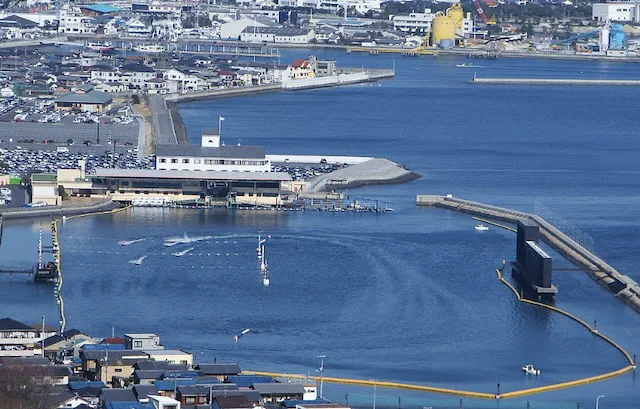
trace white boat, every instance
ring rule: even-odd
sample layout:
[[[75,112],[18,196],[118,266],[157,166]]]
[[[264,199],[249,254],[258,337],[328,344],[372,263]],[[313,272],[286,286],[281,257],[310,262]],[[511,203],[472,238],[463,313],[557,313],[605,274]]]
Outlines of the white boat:
[[[179,244],[185,244],[197,242],[207,240],[213,239],[213,236],[202,236],[188,237],[185,233],[184,237],[178,237],[165,239],[164,246],[169,247]]]
[[[522,367],[522,369],[526,374],[535,375],[540,375],[541,371],[539,369],[535,369],[533,365],[529,364],[526,365]]]
[[[478,231],[486,231],[490,229],[486,226],[482,224],[479,224],[475,226],[475,230]]]
[[[112,44],[108,42],[100,43],[102,42],[91,42],[87,43],[86,48],[90,50],[102,51],[113,50]]]
[[[159,45],[140,45],[135,47],[134,46],[134,50],[140,52],[155,52],[157,53],[166,51],[166,47]]]
[[[480,68],[480,66],[472,64],[473,63],[463,63],[459,64],[456,64],[456,67],[463,68]]]
[[[123,240],[118,243],[123,246],[127,246],[135,243],[144,241],[147,239],[136,239],[132,240]]]
[[[194,247],[191,247],[184,250],[178,252],[172,253],[172,256],[179,257],[180,257],[188,253],[194,249]]]

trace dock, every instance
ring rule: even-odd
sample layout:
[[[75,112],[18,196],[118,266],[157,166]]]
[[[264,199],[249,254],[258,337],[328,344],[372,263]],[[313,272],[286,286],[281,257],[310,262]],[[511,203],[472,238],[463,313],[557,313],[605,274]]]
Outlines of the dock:
[[[449,195],[445,196],[435,195],[417,195],[416,202],[418,206],[430,206],[443,208],[480,217],[512,223],[516,223],[522,219],[534,220],[540,227],[540,238],[547,244],[568,260],[585,271],[592,279],[612,293],[635,311],[640,313],[640,286],[631,278],[621,273],[538,215],[467,200],[453,197]]]
[[[410,56],[431,55],[438,56],[438,49],[401,48],[393,47],[371,47],[355,46],[346,48],[347,53],[357,52],[368,53],[372,55],[376,55],[381,53],[385,53],[400,54],[406,56]]]
[[[539,78],[481,78],[475,77],[468,83],[475,84],[508,85],[563,85],[586,86],[640,86],[640,80],[612,80],[590,79],[561,79]]]

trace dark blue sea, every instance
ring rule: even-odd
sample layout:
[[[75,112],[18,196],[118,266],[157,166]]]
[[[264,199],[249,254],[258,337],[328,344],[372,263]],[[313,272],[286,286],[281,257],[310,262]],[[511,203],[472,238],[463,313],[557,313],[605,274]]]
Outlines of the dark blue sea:
[[[408,184],[351,189],[346,194],[387,201],[396,211],[386,214],[163,209],[137,209],[115,215],[80,218],[63,223],[61,230],[63,289],[68,325],[98,336],[136,332],[156,332],[167,347],[191,351],[200,362],[238,361],[243,369],[315,374],[319,355],[326,355],[324,375],[376,380],[389,380],[493,393],[499,382],[502,392],[581,378],[615,370],[627,365],[621,354],[574,322],[555,313],[517,302],[511,292],[496,280],[495,268],[515,256],[515,235],[505,230],[474,231],[475,221],[466,215],[415,206],[416,194],[447,194],[527,211],[538,211],[590,245],[597,255],[639,281],[638,250],[640,239],[640,172],[637,105],[640,89],[627,87],[484,86],[467,84],[473,76],[640,79],[639,65],[618,63],[505,59],[475,62],[479,68],[456,68],[466,58],[415,58],[313,50],[322,58],[335,58],[340,66],[396,68],[396,78],[378,83],[188,103],[179,108],[191,140],[197,142],[201,128],[217,126],[217,116],[224,116],[223,137],[227,144],[264,145],[268,153],[294,153],[380,156],[396,161],[423,175]],[[579,316],[624,346],[631,354],[640,353],[640,316],[581,272],[566,272],[553,275],[559,290],[555,305]],[[602,382],[512,400],[488,401],[464,398],[462,407],[499,408],[549,408],[593,407],[599,394],[601,408],[638,408],[640,393],[634,372]],[[0,315],[36,323],[43,313],[53,325],[57,319],[52,287],[0,276]],[[404,407],[459,408],[459,397],[376,388],[376,407]],[[37,243],[37,223],[8,221],[0,253],[3,262],[33,257]],[[359,407],[372,407],[374,389],[324,384],[327,398]],[[272,286],[262,287],[255,251],[259,228],[273,236],[267,245]],[[214,236],[193,245],[194,251],[178,259],[170,253],[189,246],[163,247],[164,239],[185,234]],[[311,54],[309,50],[284,51],[282,63]],[[524,376],[520,368],[529,362],[543,371],[539,377]],[[233,336],[246,327],[252,330],[235,345]],[[123,248],[117,241],[140,238],[146,240]],[[128,261],[148,255],[140,267]],[[568,263],[556,257],[556,268],[570,267]]]

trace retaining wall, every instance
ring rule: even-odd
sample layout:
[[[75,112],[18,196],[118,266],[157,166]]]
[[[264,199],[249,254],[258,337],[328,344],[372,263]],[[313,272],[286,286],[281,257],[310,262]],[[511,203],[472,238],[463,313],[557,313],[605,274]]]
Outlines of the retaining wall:
[[[38,208],[29,208],[7,209],[2,212],[2,216],[3,220],[58,216],[66,216],[83,214],[115,209],[120,206],[109,198],[96,204],[83,206],[64,207],[50,206]]]

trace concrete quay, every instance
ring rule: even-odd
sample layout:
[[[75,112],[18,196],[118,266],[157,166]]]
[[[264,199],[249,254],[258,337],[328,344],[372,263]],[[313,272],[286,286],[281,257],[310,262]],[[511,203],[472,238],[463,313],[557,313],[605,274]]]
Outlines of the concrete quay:
[[[361,163],[357,164],[309,179],[306,190],[309,192],[328,192],[338,189],[354,188],[365,185],[378,184],[397,184],[407,182],[421,177],[420,175],[408,170],[389,160],[380,158],[374,158]]]
[[[587,79],[559,79],[537,78],[479,78],[475,77],[468,83],[475,84],[510,85],[559,85],[606,86],[640,86],[640,80],[609,80]]]
[[[554,249],[564,257],[579,267],[584,269],[591,278],[610,291],[638,313],[640,313],[640,286],[632,279],[621,273],[591,252],[579,244],[538,215],[518,211],[447,196],[431,195],[418,195],[416,201],[418,206],[434,206],[487,218],[500,220],[512,223],[516,223],[519,219],[532,219],[540,225],[540,234],[543,241]]]
[[[2,219],[7,220],[42,217],[62,217],[82,215],[105,211],[110,211],[119,207],[119,205],[110,199],[105,199],[95,204],[87,205],[81,205],[65,207],[51,206],[36,208],[22,208],[6,209],[2,211]]]

